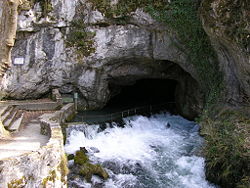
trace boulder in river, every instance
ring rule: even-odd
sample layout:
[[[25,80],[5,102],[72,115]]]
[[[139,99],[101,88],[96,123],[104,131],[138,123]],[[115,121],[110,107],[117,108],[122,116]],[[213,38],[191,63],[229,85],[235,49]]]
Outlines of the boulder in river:
[[[74,163],[78,169],[77,172],[78,170],[79,175],[83,176],[87,182],[91,182],[92,175],[96,175],[104,179],[105,180],[109,178],[109,175],[105,170],[100,164],[93,164],[89,162],[89,158],[88,157],[84,151],[85,150],[79,149],[81,150],[76,151],[74,159]]]

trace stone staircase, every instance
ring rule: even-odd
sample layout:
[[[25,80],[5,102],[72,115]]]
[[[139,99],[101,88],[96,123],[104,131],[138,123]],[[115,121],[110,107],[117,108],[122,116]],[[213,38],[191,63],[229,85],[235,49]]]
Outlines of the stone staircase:
[[[9,132],[14,132],[19,130],[23,119],[24,114],[22,110],[19,110],[17,106],[12,105],[10,106],[1,106],[0,109],[0,117],[3,124],[6,130],[11,131]]]

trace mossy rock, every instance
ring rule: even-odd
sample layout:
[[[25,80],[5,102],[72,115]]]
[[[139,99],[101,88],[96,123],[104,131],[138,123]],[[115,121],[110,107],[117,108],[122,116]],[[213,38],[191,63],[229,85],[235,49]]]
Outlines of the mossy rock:
[[[107,172],[101,167],[102,166],[98,164],[94,165],[96,164],[92,164],[88,162],[86,163],[80,167],[80,171],[79,174],[85,177],[85,178],[87,182],[91,182],[91,179],[92,175],[97,175],[105,180],[109,178],[109,176]]]
[[[79,175],[83,176],[86,180],[87,182],[91,182],[92,175],[96,175],[104,179],[105,180],[109,178],[109,176],[108,174],[103,168],[100,164],[91,164],[87,155],[86,154],[87,151],[84,147],[77,151],[76,152],[74,158],[74,164],[79,166]]]
[[[9,182],[7,186],[9,187],[7,188],[16,188],[25,187],[26,183],[27,180],[25,176],[21,177],[23,178],[13,180],[10,182]]]
[[[81,150],[77,150],[79,151],[76,151],[74,159],[74,163],[79,165],[83,165],[87,162],[89,161],[88,157],[85,153],[85,152]]]
[[[69,154],[67,157],[68,161],[73,160],[74,160],[74,154]]]

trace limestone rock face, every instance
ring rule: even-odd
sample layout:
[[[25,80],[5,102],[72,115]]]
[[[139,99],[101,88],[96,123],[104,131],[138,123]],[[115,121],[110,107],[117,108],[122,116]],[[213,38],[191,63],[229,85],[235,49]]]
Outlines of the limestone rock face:
[[[2,76],[9,65],[11,61],[11,51],[15,41],[17,25],[18,11],[18,7],[21,1],[17,0],[11,0],[9,1],[0,1],[0,76]]]
[[[225,84],[226,89],[225,98],[227,102],[237,104],[244,104],[250,101],[250,32],[250,5],[248,0],[230,0],[226,1],[222,0],[203,0],[201,7],[201,15],[203,22],[203,26],[210,38],[214,47],[216,50],[219,58],[220,66],[225,76]]]
[[[196,71],[191,64],[187,61],[187,57],[178,48],[173,45],[173,41],[178,42],[177,37],[173,35],[167,27],[160,24],[153,19],[146,13],[139,9],[131,13],[129,20],[124,23],[115,22],[107,18],[100,12],[91,6],[91,3],[83,0],[49,0],[50,4],[43,5],[42,2],[21,9],[18,21],[18,30],[16,43],[12,55],[12,67],[3,78],[1,89],[7,93],[7,97],[18,99],[38,98],[49,92],[53,88],[59,88],[61,93],[65,93],[80,92],[80,98],[79,102],[83,109],[93,109],[103,107],[112,96],[112,92],[109,88],[109,83],[115,83],[119,85],[124,85],[133,84],[137,80],[145,78],[152,78],[173,79],[178,81],[179,87],[178,99],[182,99],[179,105],[185,115],[191,118],[198,114],[203,105],[202,94],[196,81],[197,77]],[[87,41],[76,40],[74,44],[69,42],[71,37],[75,37],[83,34],[84,39],[86,33],[92,33],[93,37]],[[78,29],[80,22],[84,23]],[[15,64],[21,61],[24,64]],[[184,111],[182,105],[187,107]],[[86,47],[86,43],[91,45]]]

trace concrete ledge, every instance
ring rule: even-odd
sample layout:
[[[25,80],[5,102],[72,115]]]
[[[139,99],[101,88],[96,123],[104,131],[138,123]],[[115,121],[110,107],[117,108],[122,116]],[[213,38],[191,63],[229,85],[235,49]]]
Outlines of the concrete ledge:
[[[53,101],[50,101],[49,99],[45,101],[33,100],[15,101],[0,101],[0,106],[9,106],[13,105],[17,106],[20,110],[37,111],[48,111],[55,110],[61,108],[63,103],[61,94],[59,93],[58,89],[54,89],[52,92],[52,97]]]
[[[18,107],[21,110],[39,111],[46,111],[55,110],[61,107],[62,106],[62,102],[61,100],[59,101],[55,101],[57,102],[51,101],[18,101],[2,101],[0,102],[0,106],[14,105]]]
[[[67,187],[67,160],[64,151],[63,140],[63,136],[61,126],[62,123],[75,114],[74,104],[66,104],[62,109],[51,114],[45,114],[40,116],[41,128],[42,133],[51,136],[46,146],[41,147],[38,151],[33,152],[24,154],[20,156],[15,157],[3,160],[0,161],[0,187],[63,187]]]
[[[19,109],[23,110],[38,111],[38,110],[40,111],[44,111],[55,110],[61,107],[62,105],[62,103],[60,102],[39,102],[37,103],[32,103],[22,104],[18,104]]]

